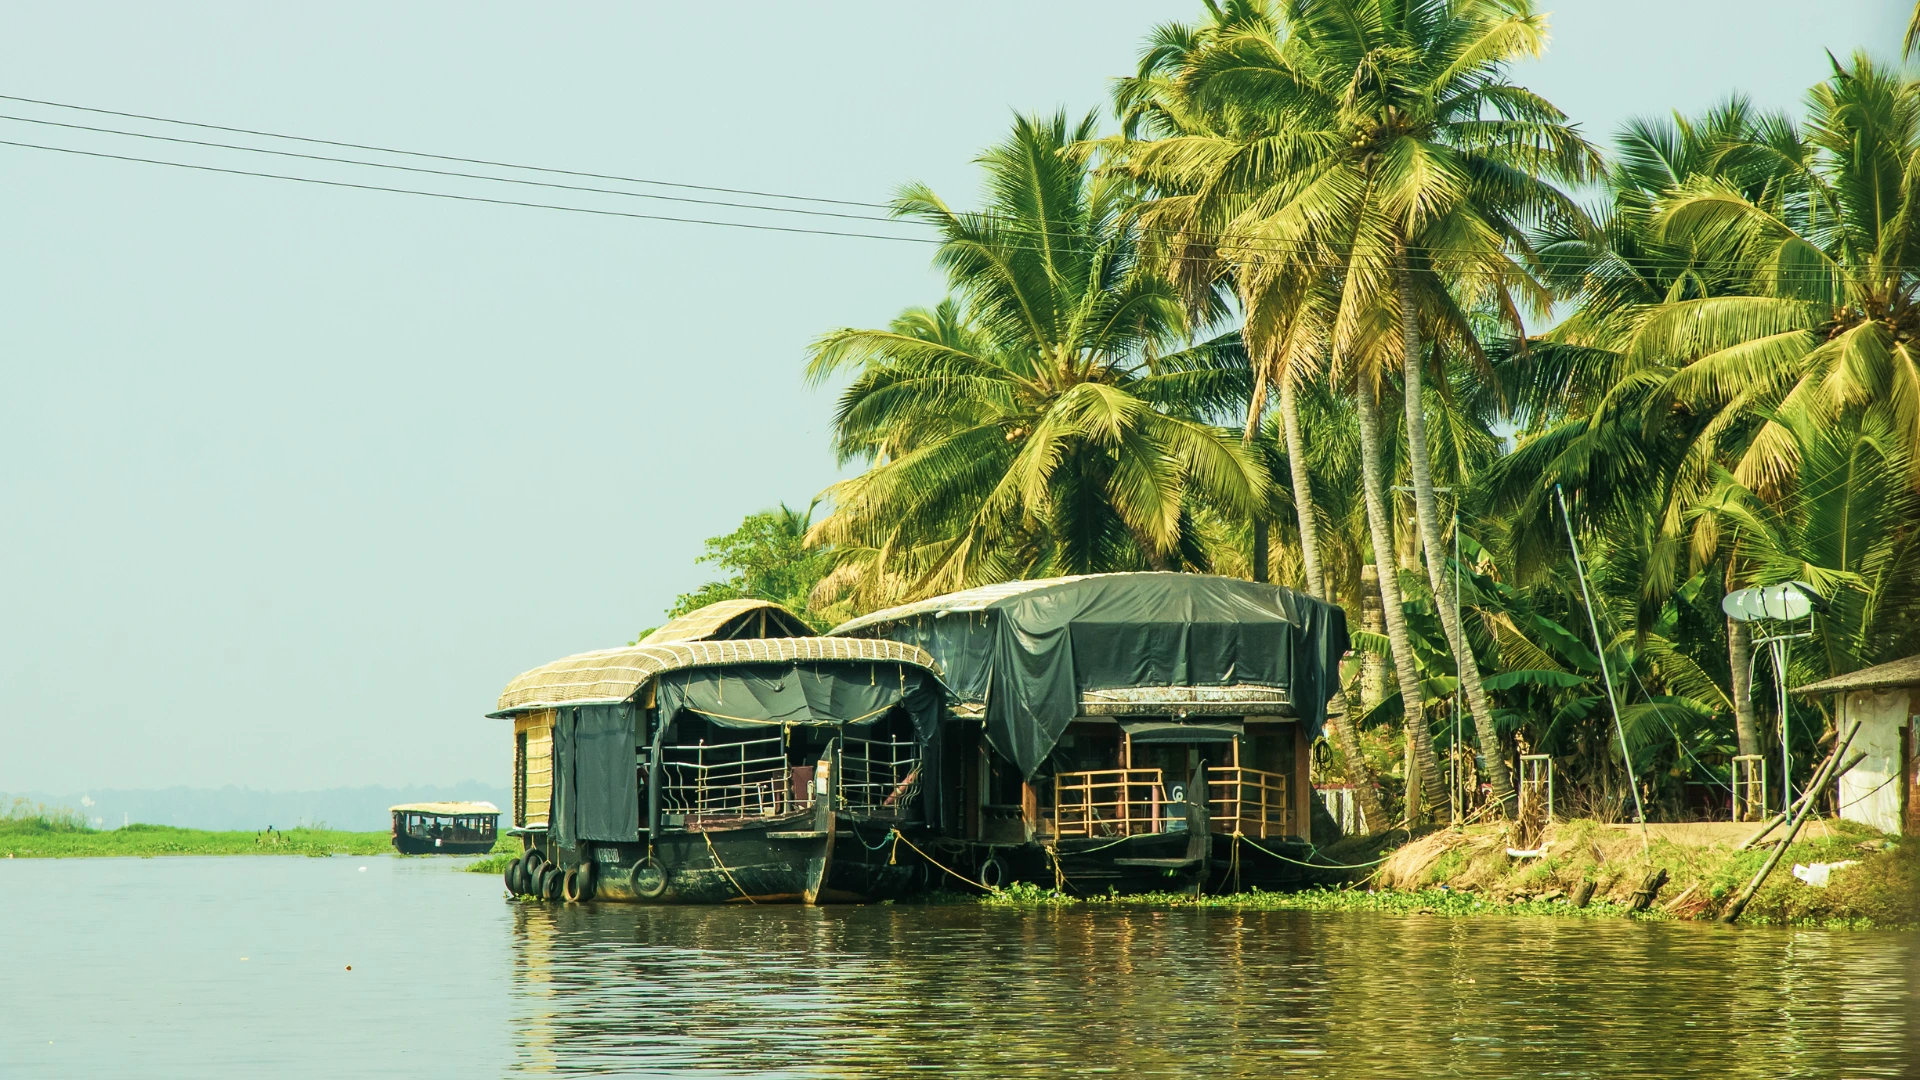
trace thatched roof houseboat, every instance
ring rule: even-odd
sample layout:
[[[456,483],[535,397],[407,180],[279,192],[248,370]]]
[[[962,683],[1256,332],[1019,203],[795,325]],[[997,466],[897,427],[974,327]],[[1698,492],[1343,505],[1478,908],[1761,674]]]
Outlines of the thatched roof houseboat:
[[[740,636],[694,639],[762,625],[789,631],[799,620],[773,605],[734,601],[671,622],[635,646],[578,654],[526,672],[508,684],[491,716],[512,719],[515,740],[514,821],[528,851],[508,872],[508,886],[521,893],[671,902],[808,900],[904,895],[924,882],[924,867],[908,860],[875,859],[862,844],[834,844],[842,829],[885,830],[938,818],[939,790],[921,783],[944,696],[933,660],[920,648],[888,640]]]

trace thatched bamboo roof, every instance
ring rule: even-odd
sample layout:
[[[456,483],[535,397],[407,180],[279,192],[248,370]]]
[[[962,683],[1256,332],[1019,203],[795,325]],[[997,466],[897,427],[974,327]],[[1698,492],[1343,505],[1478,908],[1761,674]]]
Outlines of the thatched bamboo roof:
[[[1813,695],[1860,690],[1886,689],[1906,687],[1920,688],[1920,653],[1914,656],[1874,666],[1793,689],[1796,694]]]
[[[569,704],[620,702],[628,699],[649,678],[681,669],[755,663],[810,662],[885,662],[913,664],[938,674],[938,668],[930,655],[917,647],[883,639],[813,637],[809,638],[764,638],[629,646],[574,655],[521,674],[506,686],[492,716]]]
[[[390,812],[410,812],[448,816],[486,814],[498,814],[502,812],[491,802],[424,802],[422,803],[401,804],[390,807]]]
[[[759,599],[735,599],[713,603],[673,619],[653,631],[639,642],[644,645],[751,637],[814,637],[816,632],[798,616],[779,604]]]

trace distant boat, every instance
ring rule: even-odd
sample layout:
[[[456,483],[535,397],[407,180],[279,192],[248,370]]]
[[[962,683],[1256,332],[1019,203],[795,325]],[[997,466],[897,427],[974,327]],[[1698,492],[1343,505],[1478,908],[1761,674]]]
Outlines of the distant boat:
[[[423,802],[392,806],[392,843],[399,853],[411,855],[442,854],[483,854],[492,850],[496,840],[499,809],[490,802]]]

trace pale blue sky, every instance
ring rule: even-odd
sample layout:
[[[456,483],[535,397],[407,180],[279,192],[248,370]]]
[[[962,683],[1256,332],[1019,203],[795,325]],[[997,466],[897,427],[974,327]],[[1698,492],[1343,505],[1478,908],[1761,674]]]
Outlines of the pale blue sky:
[[[804,346],[836,325],[872,325],[941,295],[925,247],[569,215],[189,172],[1,146],[0,501],[0,790],[239,784],[273,788],[446,782],[505,774],[508,737],[482,714],[515,672],[570,652],[621,643],[707,574],[693,563],[702,539],[779,500],[803,504],[836,475],[823,433],[832,398],[800,383]],[[1196,13],[1191,2],[975,3],[523,6],[519,4],[12,5],[0,17],[0,93],[247,127],[616,174],[879,202],[910,178],[967,202],[976,188],[969,158],[1004,131],[1010,111],[1097,107],[1153,23]],[[1823,48],[1892,50],[1905,17],[1901,3],[1580,2],[1556,4],[1552,52],[1521,75],[1601,138],[1634,113],[1701,108],[1736,88],[1785,107],[1824,72]],[[122,141],[0,120],[0,138],[348,179],[350,170]],[[51,111],[0,102],[0,114],[52,118]]]

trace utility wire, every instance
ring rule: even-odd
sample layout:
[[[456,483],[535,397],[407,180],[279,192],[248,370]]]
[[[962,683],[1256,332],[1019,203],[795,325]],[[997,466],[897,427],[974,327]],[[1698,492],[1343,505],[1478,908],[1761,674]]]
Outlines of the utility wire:
[[[464,164],[482,165],[586,178],[718,193],[890,210],[890,204],[794,195],[748,189],[731,188],[530,165],[417,151],[208,123],[95,107],[0,93],[0,99],[54,108],[210,130],[344,148],[418,157]]]
[[[635,184],[797,202],[893,211],[893,204],[829,198],[547,167],[306,136],[67,103],[18,95],[0,94],[0,100],[199,129],[440,161]],[[120,136],[431,175],[750,210],[894,223],[895,217],[737,203],[729,201],[655,195],[595,187],[476,174],[159,135],[11,115],[0,115],[0,119]],[[1189,241],[1205,245],[1241,244],[1255,249],[1306,255],[1309,267],[1331,270],[1347,267],[1354,255],[1323,242],[1221,231],[1185,233]],[[1699,269],[1693,261],[1641,258],[1630,260],[1639,267],[1663,266],[1680,271]],[[1468,255],[1480,258],[1484,253],[1462,249],[1413,246],[1409,251],[1418,256]],[[1513,270],[1448,269],[1455,276],[1505,276]],[[1836,275],[1831,271],[1813,269],[1793,274],[1809,281],[1831,281]],[[1066,230],[1019,228],[1022,232],[1052,238],[1067,238]],[[1140,226],[1143,235],[1180,236],[1181,232],[1157,226]],[[615,215],[703,224],[728,224],[642,215]],[[1569,261],[1571,257],[1534,253],[1544,263]],[[429,195],[434,193],[362,185],[365,189]],[[962,216],[994,224],[995,215],[975,213]],[[542,205],[508,200],[470,199],[512,205]],[[144,160],[159,164],[182,164],[127,156],[122,160]],[[60,150],[23,143],[5,143],[21,147]],[[227,171],[241,175],[266,175],[234,170]]]
[[[312,161],[507,184],[680,203],[894,224],[920,224],[893,217],[791,207],[778,207],[742,202],[627,191],[617,189],[483,174],[390,163],[363,161],[333,156],[246,146],[26,117],[0,113],[0,120],[33,124],[73,130]]]
[[[276,179],[338,188],[414,195],[456,201],[542,209],[609,217],[703,225],[757,231],[857,238],[923,244],[938,244],[944,242],[936,238],[900,236],[673,216],[447,193],[196,164],[0,139],[0,145],[111,160],[152,164],[197,171],[239,176]]]

